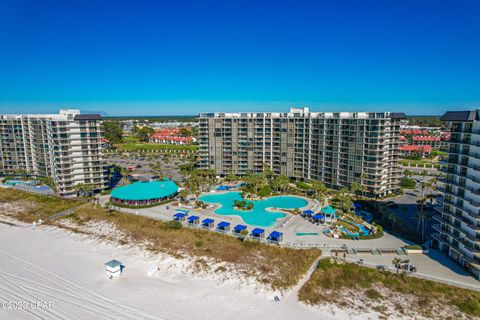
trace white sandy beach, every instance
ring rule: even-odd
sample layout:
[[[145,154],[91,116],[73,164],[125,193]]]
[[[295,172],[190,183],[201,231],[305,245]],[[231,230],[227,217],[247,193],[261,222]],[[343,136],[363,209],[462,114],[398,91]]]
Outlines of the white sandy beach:
[[[0,319],[252,319],[256,318],[269,319],[363,319],[370,318],[375,319],[376,315],[353,315],[330,306],[319,308],[310,307],[298,302],[294,294],[284,296],[278,304],[273,301],[274,293],[261,289],[257,285],[234,279],[222,281],[217,274],[195,277],[185,270],[185,262],[172,258],[150,255],[128,247],[116,246],[59,229],[45,227],[36,229],[12,227],[0,223],[0,300],[2,304],[0,311]],[[126,267],[124,274],[120,278],[111,280],[106,277],[103,264],[112,259],[120,260]],[[161,270],[148,277],[147,270],[153,265],[158,265]],[[34,309],[36,301],[51,303],[45,309]],[[9,309],[13,305],[5,305],[6,302],[24,302],[19,309]]]

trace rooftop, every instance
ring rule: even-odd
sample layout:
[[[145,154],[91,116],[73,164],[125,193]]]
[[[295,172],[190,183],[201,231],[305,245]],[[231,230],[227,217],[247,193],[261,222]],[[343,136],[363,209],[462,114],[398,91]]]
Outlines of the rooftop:
[[[463,122],[471,122],[480,120],[479,113],[478,115],[478,110],[473,110],[469,111],[449,111],[444,114],[441,118],[442,121],[451,121],[456,122],[454,121]]]
[[[110,261],[106,263],[105,262],[105,266],[112,268],[120,267],[121,266],[121,262],[117,260],[112,260]]]
[[[291,108],[289,112],[280,113],[276,112],[251,112],[229,113],[218,112],[216,113],[200,113],[199,118],[314,118],[337,119],[405,119],[406,115],[403,113],[381,112],[310,112],[308,108]]]

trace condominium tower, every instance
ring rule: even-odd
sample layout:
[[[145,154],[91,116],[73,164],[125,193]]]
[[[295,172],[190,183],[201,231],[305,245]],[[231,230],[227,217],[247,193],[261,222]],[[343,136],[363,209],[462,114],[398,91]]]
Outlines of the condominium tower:
[[[59,114],[37,115],[0,115],[0,173],[5,174],[24,172],[35,176],[46,177],[52,177],[59,193],[65,195],[75,195],[75,185],[82,184],[89,186],[98,191],[104,189],[107,182],[102,157],[102,148],[100,140],[102,136],[101,117],[97,114],[80,114],[79,110],[60,110]]]
[[[346,112],[331,113],[325,112],[309,112],[308,108],[293,108],[287,113],[200,113],[199,118],[199,167],[206,169],[213,169],[218,175],[225,175],[231,172],[242,175],[248,172],[258,173],[263,171],[264,165],[268,165],[275,174],[284,174],[291,178],[302,180],[315,179],[324,182],[327,187],[338,189],[344,187],[350,187],[352,183],[359,183],[366,186],[366,194],[370,196],[382,196],[390,193],[399,188],[400,171],[398,157],[400,120],[405,118],[404,113],[374,112],[370,113],[356,112],[352,113]]]
[[[441,213],[433,217],[439,222],[432,227],[439,232],[433,234],[432,246],[438,247],[454,260],[480,279],[480,110],[470,111],[448,112],[443,115],[441,119],[449,124],[451,132],[448,160],[446,170],[445,188],[440,188],[444,195],[438,199],[441,205],[437,210]]]

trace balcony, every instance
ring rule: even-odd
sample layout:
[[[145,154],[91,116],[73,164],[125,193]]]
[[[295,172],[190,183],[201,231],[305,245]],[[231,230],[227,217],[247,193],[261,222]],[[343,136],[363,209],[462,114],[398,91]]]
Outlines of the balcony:
[[[462,206],[460,206],[454,202],[448,200],[443,197],[439,197],[438,196],[437,201],[442,204],[450,205],[464,212],[470,216],[476,219],[480,219],[480,215],[479,212],[474,212],[469,210]]]

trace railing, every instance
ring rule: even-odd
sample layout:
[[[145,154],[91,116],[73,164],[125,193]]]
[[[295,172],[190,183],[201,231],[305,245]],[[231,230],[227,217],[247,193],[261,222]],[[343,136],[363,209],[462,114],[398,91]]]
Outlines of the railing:
[[[427,274],[423,273],[407,271],[406,270],[398,269],[398,272],[404,273],[409,275],[415,277],[442,283],[452,285],[463,288],[472,289],[476,291],[480,291],[480,284],[473,284],[466,282],[461,282],[445,278],[442,278]],[[342,261],[359,264],[367,267],[376,269],[382,266],[382,269],[395,273],[397,272],[397,268],[393,266],[385,265],[381,265],[367,262],[363,260],[357,259],[336,257],[331,255],[330,257],[337,260]]]

